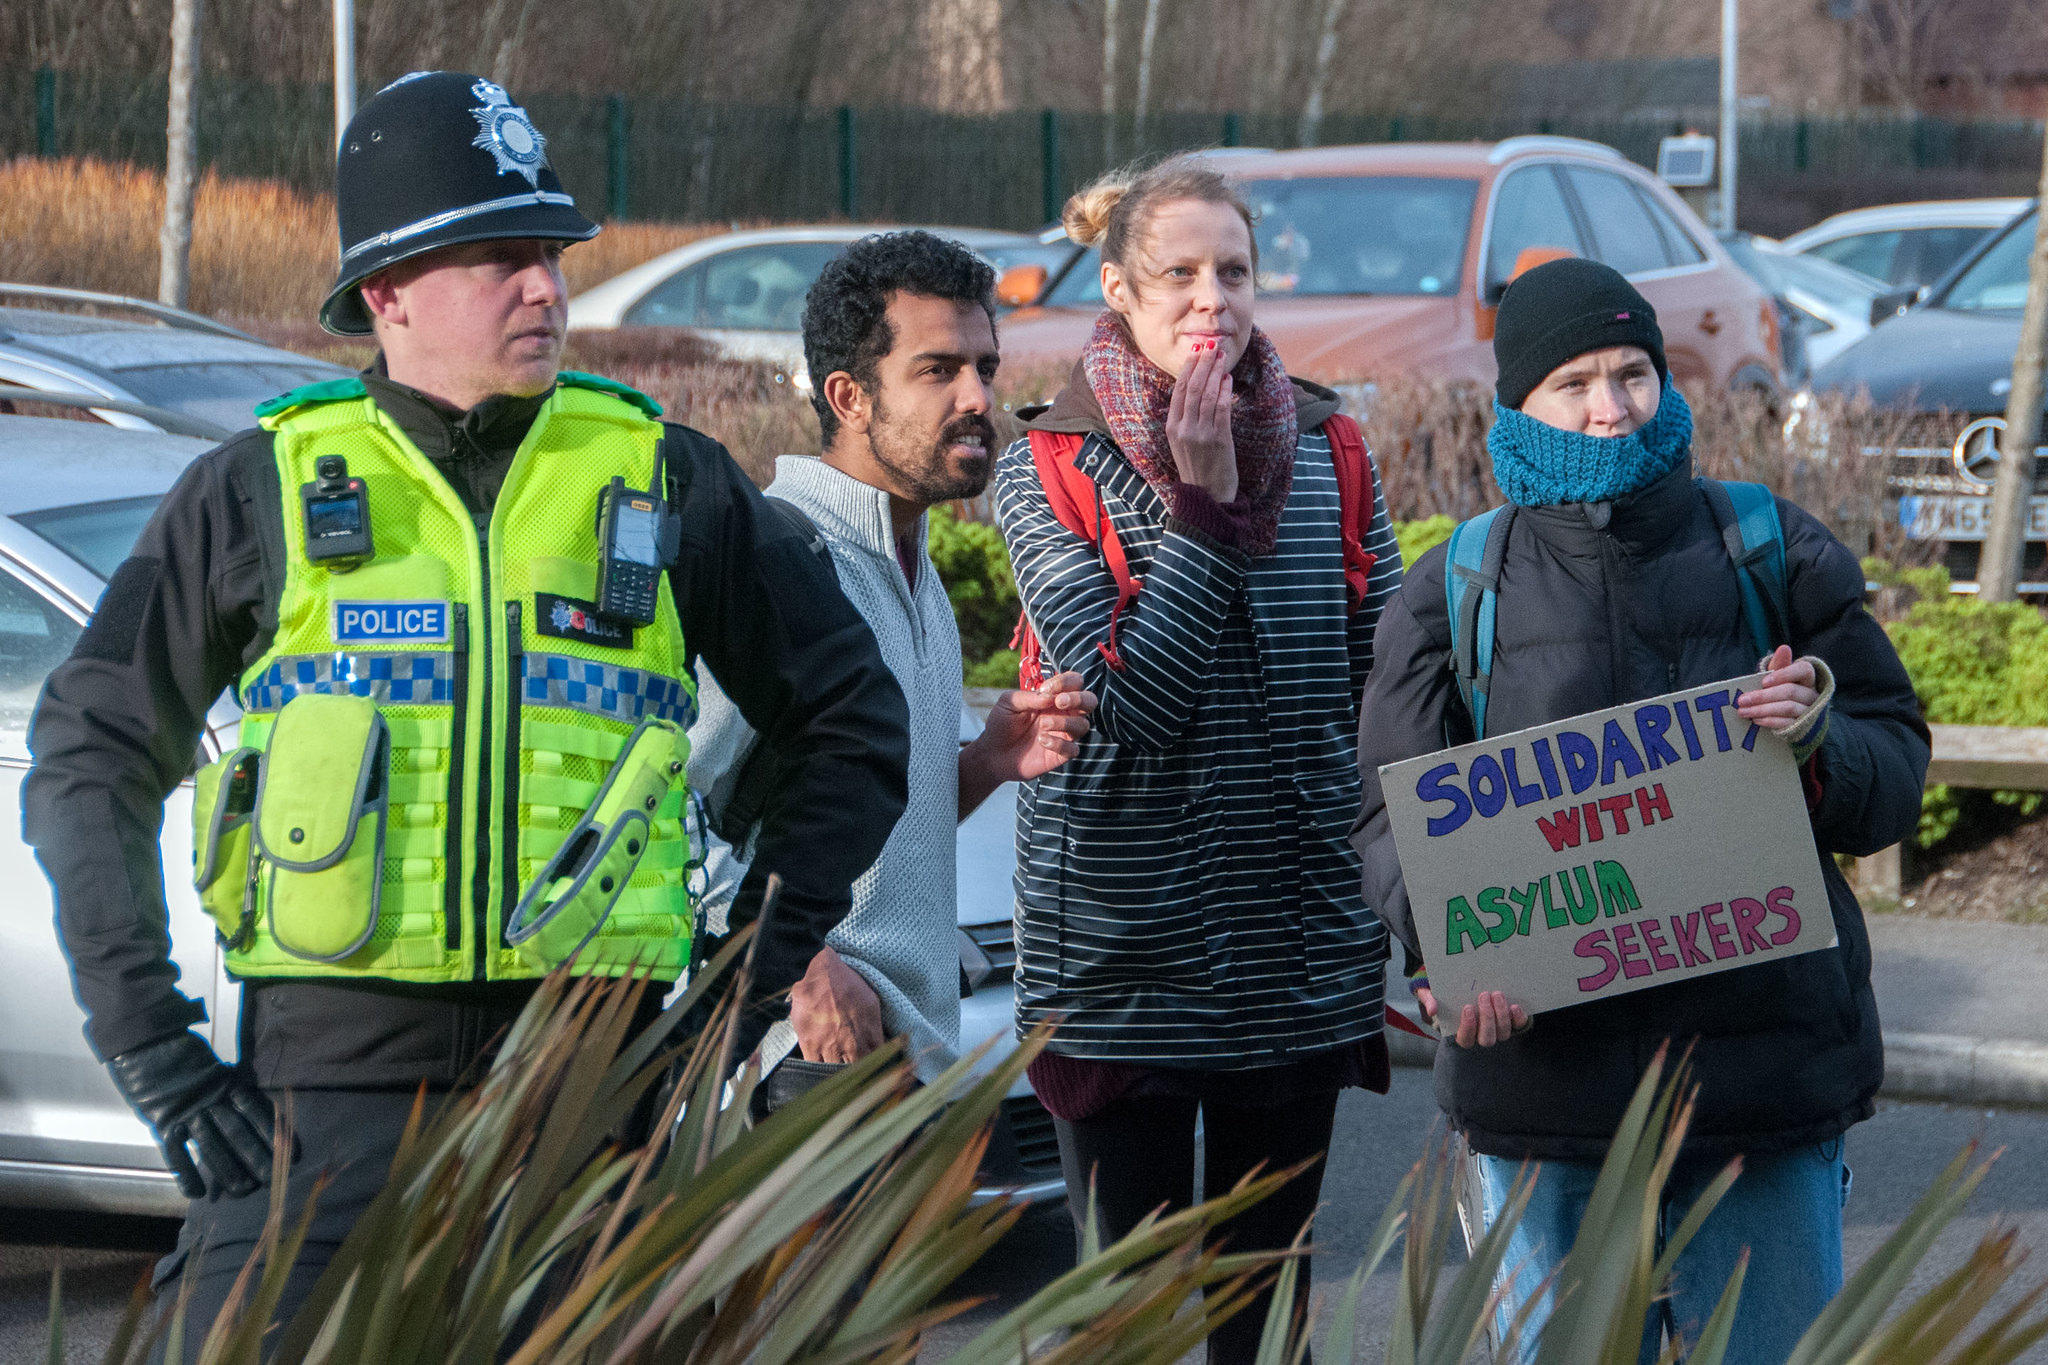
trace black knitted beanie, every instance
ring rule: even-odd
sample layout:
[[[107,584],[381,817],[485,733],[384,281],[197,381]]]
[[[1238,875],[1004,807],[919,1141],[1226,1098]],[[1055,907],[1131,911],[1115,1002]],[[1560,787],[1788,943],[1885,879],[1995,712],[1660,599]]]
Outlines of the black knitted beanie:
[[[1497,310],[1493,346],[1498,367],[1497,398],[1504,408],[1519,409],[1531,391],[1558,367],[1587,352],[1614,346],[1633,345],[1647,350],[1662,383],[1667,376],[1663,339],[1653,308],[1622,274],[1605,265],[1577,257],[1551,261],[1526,272],[1508,286]]]

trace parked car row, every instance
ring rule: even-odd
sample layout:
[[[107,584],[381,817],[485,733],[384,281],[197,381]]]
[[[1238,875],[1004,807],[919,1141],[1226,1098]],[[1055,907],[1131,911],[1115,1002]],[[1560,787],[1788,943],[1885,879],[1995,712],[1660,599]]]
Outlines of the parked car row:
[[[1920,444],[1899,453],[1907,468],[1893,479],[1900,492],[1899,515],[1909,537],[1944,543],[1945,561],[1959,590],[1973,591],[1983,541],[2028,284],[2028,264],[2036,233],[2038,206],[2023,203],[2023,212],[1979,243],[1901,315],[1889,319],[1859,343],[1815,370],[1814,389],[1867,393],[1876,404],[1901,412],[1946,415],[1945,443]],[[2028,591],[2048,592],[2048,486],[2037,449],[2022,577]]]

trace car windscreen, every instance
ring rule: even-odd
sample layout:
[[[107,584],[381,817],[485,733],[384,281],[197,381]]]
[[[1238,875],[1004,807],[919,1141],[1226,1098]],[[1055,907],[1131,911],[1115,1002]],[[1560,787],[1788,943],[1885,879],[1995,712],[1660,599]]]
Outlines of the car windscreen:
[[[253,409],[257,403],[304,385],[338,378],[337,368],[309,362],[300,366],[286,362],[241,362],[237,361],[164,365],[124,368],[114,371],[116,379],[145,403],[211,421],[232,431],[254,426]]]
[[[1960,311],[2017,310],[2025,307],[2028,284],[2028,258],[2034,241],[2033,212],[2029,212],[2003,232],[1994,243],[1956,276],[1936,302],[1939,307]]]
[[[1478,182],[1473,180],[1424,177],[1372,176],[1246,182],[1241,187],[1256,216],[1260,291],[1277,295],[1450,295],[1458,290]]]
[[[64,506],[15,514],[13,519],[71,556],[103,579],[111,579],[116,568],[129,556],[133,545],[161,499],[161,495],[149,495]]]

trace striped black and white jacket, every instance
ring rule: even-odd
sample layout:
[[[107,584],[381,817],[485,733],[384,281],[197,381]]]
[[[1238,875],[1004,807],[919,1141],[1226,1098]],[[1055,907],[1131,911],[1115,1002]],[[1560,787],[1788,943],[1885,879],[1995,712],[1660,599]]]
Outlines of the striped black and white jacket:
[[[1177,519],[1109,441],[1090,396],[1063,397],[1040,426],[1090,431],[1077,462],[1091,477],[1143,590],[1118,620],[1119,671],[1100,652],[1118,590],[1097,546],[1060,525],[1049,507],[1025,439],[998,460],[993,496],[1025,608],[1052,667],[1080,671],[1100,699],[1092,731],[1075,759],[1025,788],[1018,802],[1016,1002],[1019,1031],[1059,1018],[1053,1050],[1083,1057],[1219,1070],[1270,1066],[1372,1037],[1381,1027],[1386,930],[1361,899],[1359,861],[1346,836],[1361,804],[1356,759],[1357,708],[1381,608],[1401,581],[1399,551],[1378,489],[1365,548],[1377,557],[1364,606],[1347,620],[1335,471],[1321,423],[1338,408],[1333,393],[1296,382],[1302,429],[1293,481],[1274,552],[1255,561]]]

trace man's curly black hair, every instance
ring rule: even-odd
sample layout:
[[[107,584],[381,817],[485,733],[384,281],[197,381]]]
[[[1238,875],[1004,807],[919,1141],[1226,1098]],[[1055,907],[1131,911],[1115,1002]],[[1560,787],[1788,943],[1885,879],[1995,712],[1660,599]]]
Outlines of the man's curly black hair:
[[[995,324],[994,269],[963,245],[917,229],[864,236],[827,264],[808,292],[802,324],[805,359],[812,382],[811,402],[818,415],[826,447],[835,439],[839,423],[823,393],[826,376],[844,370],[870,395],[878,388],[878,362],[894,348],[895,336],[885,314],[890,293],[900,292],[980,305]]]

